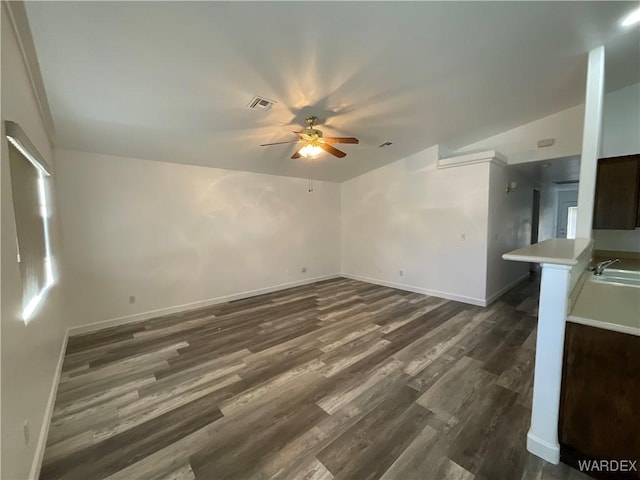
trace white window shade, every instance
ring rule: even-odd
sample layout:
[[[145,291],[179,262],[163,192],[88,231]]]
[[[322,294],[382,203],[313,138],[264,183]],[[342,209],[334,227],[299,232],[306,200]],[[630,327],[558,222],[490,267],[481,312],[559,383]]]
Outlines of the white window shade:
[[[6,135],[9,142],[8,148],[13,202],[14,207],[18,249],[18,259],[22,281],[23,297],[23,319],[27,322],[45,295],[46,291],[53,281],[50,253],[47,217],[48,217],[45,184],[45,178],[49,173],[49,168],[21,130],[16,123],[6,122]]]

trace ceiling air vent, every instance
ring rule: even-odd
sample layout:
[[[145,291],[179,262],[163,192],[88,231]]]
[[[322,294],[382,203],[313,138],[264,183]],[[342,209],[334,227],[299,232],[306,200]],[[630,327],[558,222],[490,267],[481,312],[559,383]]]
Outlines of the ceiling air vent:
[[[251,109],[265,111],[269,110],[276,102],[262,97],[256,96],[248,103],[247,107]]]

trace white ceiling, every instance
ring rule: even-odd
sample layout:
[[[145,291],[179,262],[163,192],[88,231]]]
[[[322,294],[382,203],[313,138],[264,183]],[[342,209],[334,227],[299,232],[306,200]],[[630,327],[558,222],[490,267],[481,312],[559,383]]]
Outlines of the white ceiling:
[[[548,185],[559,182],[565,183],[568,182],[576,182],[579,180],[580,168],[580,160],[579,156],[569,156],[571,157],[558,158],[545,161],[539,161],[516,164],[508,167],[526,175],[532,180],[541,185]]]
[[[361,145],[343,145],[348,156],[340,160],[325,154],[315,162],[314,178],[343,181],[438,143],[453,149],[583,102],[587,51],[600,44],[607,44],[607,86],[609,91],[637,82],[640,76],[640,29],[622,30],[617,22],[638,4],[629,2],[84,2],[31,2],[26,5],[56,130],[55,143],[61,147],[131,157],[302,177],[309,175],[305,161],[289,159],[294,150],[293,145],[258,147],[263,143],[295,139],[290,130],[299,128],[307,114],[315,114],[322,120],[325,136],[357,136]],[[279,102],[269,112],[259,112],[244,108],[255,93]],[[384,141],[394,142],[390,148],[377,148]]]

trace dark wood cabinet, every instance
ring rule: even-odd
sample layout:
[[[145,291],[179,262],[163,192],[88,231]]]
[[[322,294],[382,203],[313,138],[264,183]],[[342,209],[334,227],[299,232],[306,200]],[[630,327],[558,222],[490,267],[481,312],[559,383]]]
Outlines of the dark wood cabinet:
[[[601,159],[598,161],[593,228],[598,229],[634,229],[640,225],[640,154]]]
[[[581,460],[619,460],[635,461],[636,472],[590,472],[589,475],[599,479],[640,479],[640,380],[640,337],[568,322],[566,331],[559,428],[562,461],[579,469]]]

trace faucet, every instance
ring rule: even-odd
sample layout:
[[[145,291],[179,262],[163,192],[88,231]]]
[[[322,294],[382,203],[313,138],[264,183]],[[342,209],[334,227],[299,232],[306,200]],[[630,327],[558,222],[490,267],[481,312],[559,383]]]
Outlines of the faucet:
[[[617,258],[615,259],[603,261],[598,263],[594,269],[594,275],[598,276],[602,275],[605,269],[611,265],[621,261]]]

